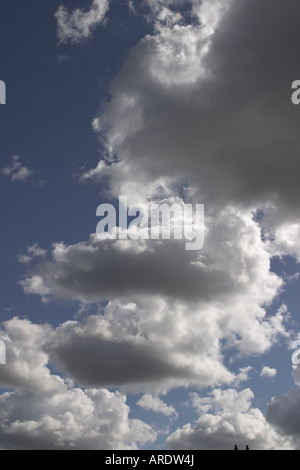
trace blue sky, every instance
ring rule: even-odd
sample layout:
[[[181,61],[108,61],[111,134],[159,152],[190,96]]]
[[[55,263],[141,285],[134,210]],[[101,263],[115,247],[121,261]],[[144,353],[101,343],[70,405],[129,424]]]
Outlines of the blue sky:
[[[25,1],[10,0],[1,3],[0,26],[0,77],[7,85],[7,104],[0,105],[1,263],[0,337],[7,345],[7,365],[0,365],[0,438],[2,449],[232,449],[235,443],[255,449],[299,449],[299,367],[291,362],[291,342],[300,337],[299,302],[300,222],[298,176],[298,107],[291,103],[291,83],[298,78],[299,7],[291,0],[242,1],[158,0],[130,1],[105,0]],[[183,240],[142,241],[100,240],[96,238],[96,210],[100,203],[115,203],[120,195],[127,196],[130,204],[158,202],[205,204],[206,243],[201,251],[186,252]]]

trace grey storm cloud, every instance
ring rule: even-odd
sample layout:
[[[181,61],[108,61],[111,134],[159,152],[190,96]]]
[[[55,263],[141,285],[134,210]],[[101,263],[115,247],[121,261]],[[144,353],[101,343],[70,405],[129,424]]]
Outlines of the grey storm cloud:
[[[67,249],[65,259],[47,263],[40,263],[29,270],[30,278],[21,282],[25,291],[34,293],[33,288],[33,283],[36,276],[40,276],[43,280],[44,284],[49,287],[54,295],[81,300],[92,301],[107,300],[116,295],[120,297],[128,297],[139,294],[151,294],[182,298],[207,300],[219,295],[225,296],[229,292],[236,289],[236,282],[228,276],[224,278],[224,272],[218,269],[210,271],[197,266],[195,255],[188,255],[183,244],[170,241],[166,243],[152,243],[153,249],[137,253],[133,250],[124,251],[116,249],[116,241],[102,242],[92,243],[93,251],[82,251],[81,248],[92,246],[87,242]]]
[[[62,370],[67,371],[79,383],[84,386],[118,386],[126,384],[136,384],[166,381],[172,378],[180,378],[186,381],[193,376],[193,372],[184,367],[180,367],[173,364],[163,357],[162,350],[153,348],[153,344],[135,344],[129,341],[109,340],[100,337],[86,336],[82,338],[75,336],[63,339],[64,341],[54,345],[52,357],[56,358]],[[48,349],[50,353],[53,346]]]
[[[282,285],[279,278],[270,271],[270,263],[265,244],[261,239],[260,228],[253,219],[251,213],[246,215],[230,209],[214,218],[212,223],[207,222],[208,227],[203,251],[185,251],[185,243],[179,240],[147,240],[145,245],[142,241],[133,242],[129,240],[99,240],[93,235],[88,241],[69,246],[57,243],[53,248],[51,261],[44,260],[29,268],[25,279],[20,283],[25,292],[40,295],[46,299],[52,296],[92,302],[102,300],[108,300],[114,296],[125,297],[140,295],[160,295],[175,299],[185,299],[190,302],[199,301],[223,301],[237,294],[246,294],[253,290],[253,298],[257,295],[268,302]]]
[[[298,211],[299,186],[298,182],[299,164],[299,109],[291,103],[292,83],[299,75],[300,4],[296,1],[290,1],[287,6],[285,1],[234,0],[218,26],[218,30],[213,36],[208,53],[203,57],[197,70],[197,61],[204,46],[200,26],[176,26],[168,36],[164,29],[155,36],[148,36],[132,50],[129,57],[111,89],[112,99],[101,116],[107,144],[130,169],[130,177],[144,181],[164,176],[187,177],[199,190],[203,202],[223,205],[227,203],[242,204],[247,206],[271,201],[280,206],[289,207],[289,211]],[[183,74],[187,69],[192,77],[188,80]]]
[[[299,437],[300,431],[300,388],[295,388],[282,395],[275,396],[268,405],[266,413],[266,420],[271,424],[281,430],[283,434]]]
[[[67,322],[59,326],[44,344],[43,349],[60,369],[82,386],[96,387],[107,386],[120,386],[127,390],[163,390],[176,384],[180,386],[189,383],[196,383],[200,386],[217,383],[230,382],[235,378],[219,361],[218,340],[212,336],[214,331],[204,322],[199,321],[194,326],[194,332],[188,333],[189,343],[182,336],[182,329],[190,330],[182,311],[170,311],[171,306],[157,302],[155,308],[152,302],[153,311],[148,311],[146,303],[139,308],[134,304],[123,305],[112,302],[105,309],[103,315],[91,316],[81,323],[77,322]],[[171,344],[166,336],[166,326],[173,339]],[[151,319],[150,315],[156,316],[156,320]]]

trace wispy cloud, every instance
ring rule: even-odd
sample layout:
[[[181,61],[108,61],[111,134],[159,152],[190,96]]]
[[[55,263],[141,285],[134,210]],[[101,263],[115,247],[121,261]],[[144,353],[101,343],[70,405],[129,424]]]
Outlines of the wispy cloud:
[[[27,253],[23,254],[18,257],[18,261],[22,264],[26,264],[30,262],[34,259],[43,257],[47,254],[46,250],[43,249],[39,247],[38,242],[33,245],[28,247],[27,249]]]
[[[150,394],[144,394],[137,403],[137,405],[145,409],[171,417],[173,416],[177,417],[178,415],[174,407],[173,406],[169,406],[158,397],[156,397]]]
[[[59,54],[58,57],[58,62],[67,62],[70,58],[68,54],[67,54],[61,53],[63,54]]]
[[[60,43],[66,43],[70,42],[75,44],[80,42],[91,36],[94,29],[98,24],[103,23],[107,12],[109,8],[109,4],[108,0],[93,0],[90,10],[76,9],[70,13],[62,4],[55,13],[55,17],[57,21],[57,32]]]
[[[30,177],[33,175],[33,171],[28,168],[22,164],[21,159],[18,155],[16,155],[12,157],[12,158],[10,166],[1,169],[0,171],[3,175],[8,176],[9,176],[12,182],[28,182]]]
[[[4,175],[9,177],[11,182],[17,182],[26,183],[33,182],[39,186],[43,186],[45,184],[44,180],[40,179],[34,180],[35,172],[23,164],[20,156],[16,155],[12,157],[10,165],[1,169],[0,168],[0,173]]]

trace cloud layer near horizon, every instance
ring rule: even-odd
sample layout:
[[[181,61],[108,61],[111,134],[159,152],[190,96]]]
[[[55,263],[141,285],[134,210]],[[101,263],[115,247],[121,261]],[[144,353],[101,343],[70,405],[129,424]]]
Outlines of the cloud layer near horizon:
[[[53,329],[48,325],[36,325],[27,320],[13,318],[5,323],[1,336],[5,339],[7,350],[7,365],[0,368],[0,386],[9,390],[0,396],[0,432],[2,449],[87,449],[134,449],[148,442],[153,442],[156,437],[155,431],[148,425],[140,420],[129,418],[130,409],[126,404],[126,395],[101,388],[94,388],[83,389],[76,387],[72,379],[53,374],[49,363],[51,359],[45,348],[54,333]]]
[[[53,365],[62,354],[60,340],[67,340],[66,352],[70,345],[70,339],[66,338],[67,331],[75,346],[79,344],[80,336],[91,342],[91,335],[99,339],[97,320],[101,323],[100,318],[94,317],[88,319],[85,325],[68,321],[55,329],[47,325],[36,325],[27,320],[14,318],[4,323],[2,333],[7,345],[7,357],[10,365],[9,371],[1,366],[0,373],[0,386],[15,390],[3,393],[0,397],[0,434],[3,449],[116,449],[135,449],[154,442],[157,437],[157,431],[140,419],[129,418],[130,409],[126,402],[126,395],[121,392],[112,392],[102,387],[78,388],[68,374],[76,379],[76,370],[72,369],[72,363],[65,364],[64,374],[56,375],[53,371]],[[196,393],[191,393],[189,406],[194,408],[200,416],[194,428],[189,424],[171,434],[166,441],[168,447],[192,449],[198,447],[212,449],[221,447],[231,449],[238,435],[241,442],[249,442],[251,449],[283,449],[294,448],[296,444],[292,437],[286,437],[275,431],[270,423],[266,422],[260,410],[250,408],[255,394],[249,389],[237,390],[232,388],[214,389],[208,396]],[[175,409],[156,396],[146,393],[137,401],[137,405],[177,420],[178,415]],[[76,353],[73,363],[79,368],[88,364],[80,361],[79,353],[86,355],[90,352],[79,346],[79,352],[75,347],[69,351],[69,355]],[[117,361],[121,360],[115,349],[110,357],[102,357],[103,361]],[[238,383],[247,379],[247,371],[241,371]],[[131,361],[130,368],[136,367]]]

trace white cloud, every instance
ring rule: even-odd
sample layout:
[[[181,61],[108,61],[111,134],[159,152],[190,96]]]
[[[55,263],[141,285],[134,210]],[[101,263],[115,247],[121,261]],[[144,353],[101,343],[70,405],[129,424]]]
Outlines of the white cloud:
[[[49,361],[54,359],[54,351],[61,355],[63,342],[67,340],[66,349],[70,354],[79,353],[74,359],[74,364],[82,361],[83,369],[89,364],[84,361],[89,342],[102,336],[113,340],[112,361],[110,367],[122,358],[116,354],[119,346],[115,339],[122,330],[125,338],[129,331],[139,337],[137,322],[140,317],[140,312],[135,312],[134,304],[128,304],[122,315],[113,308],[109,308],[104,317],[100,316],[89,317],[83,326],[76,322],[67,322],[55,329],[46,325],[35,325],[28,321],[15,318],[4,323],[1,337],[5,340],[7,347],[7,365],[0,368],[0,383],[2,387],[14,387],[16,391],[3,393],[0,397],[0,432],[2,448],[37,449],[134,449],[155,441],[156,435],[149,425],[140,420],[129,418],[129,408],[124,395],[101,388],[95,389],[91,388],[83,390],[75,387],[72,380],[53,375],[49,368]],[[189,424],[174,432],[167,440],[167,445],[173,448],[193,448],[197,442],[197,448],[231,448],[234,443],[248,443],[250,448],[267,449],[293,448],[293,441],[280,435],[265,421],[261,412],[255,409],[250,410],[253,393],[248,388],[239,392],[233,389],[223,390],[215,389],[207,398],[192,393],[192,404],[201,415],[194,428]],[[157,397],[146,393],[137,403],[143,407],[170,417],[176,417],[176,410]],[[157,332],[148,328],[148,335],[152,340],[164,326],[156,315]],[[176,327],[171,333],[172,340],[182,332],[183,325],[175,322]],[[70,350],[70,334],[76,333],[73,339],[76,349]],[[129,366],[133,370],[137,365],[131,360],[125,373],[128,379]],[[97,363],[98,367],[109,359],[109,355]],[[81,350],[80,339],[85,337],[87,341]],[[207,367],[204,363],[204,370],[209,374],[214,372]],[[109,331],[104,323],[111,320]],[[141,322],[149,320],[147,313]],[[168,321],[165,327],[171,329]],[[207,347],[203,345],[203,351],[207,351]],[[207,413],[214,410],[215,415]]]
[[[246,377],[248,370],[236,375],[230,373],[223,365],[223,355],[227,347],[234,348],[235,354],[242,356],[266,353],[282,337],[286,337],[285,320],[288,316],[287,308],[283,305],[275,314],[267,316],[265,306],[271,303],[282,285],[281,279],[270,272],[270,255],[261,237],[260,230],[252,215],[230,208],[207,221],[208,231],[207,241],[203,252],[186,252],[181,241],[150,241],[146,243],[119,240],[100,241],[94,236],[89,241],[70,246],[58,244],[53,247],[52,261],[45,260],[31,267],[30,276],[21,282],[25,293],[38,294],[44,301],[60,298],[87,303],[109,301],[103,316],[93,316],[82,323],[76,322],[62,325],[56,332],[52,344],[53,353],[64,371],[76,378],[77,382],[85,386],[119,386],[151,390],[156,392],[176,386],[194,384],[200,387],[241,381]]]
[[[51,394],[40,394],[24,392],[10,392],[0,395],[0,414],[1,418],[0,431],[2,449],[61,450],[98,450],[102,449],[123,450],[135,449],[140,446],[155,441],[156,435],[152,428],[140,420],[128,418],[130,410],[126,403],[126,398],[117,392],[114,393],[103,389],[97,389],[82,390],[78,388],[71,389]]]
[[[147,410],[153,411],[153,412],[162,414],[166,416],[173,417],[177,417],[178,415],[174,407],[173,406],[169,406],[163,401],[158,397],[150,394],[145,394],[138,400],[137,405]]]
[[[202,27],[205,31],[205,34],[209,37],[213,36],[216,32],[221,21],[225,14],[229,9],[232,3],[232,0],[207,0],[205,1],[193,0],[193,11],[198,17],[200,21]]]
[[[245,449],[247,444],[253,450],[291,450],[295,448],[294,440],[285,436],[277,432],[265,419],[261,411],[255,408],[250,408],[253,397],[253,393],[248,388],[239,392],[231,390],[216,390],[211,393],[209,397],[203,398],[193,395],[193,404],[198,410],[202,414],[194,426],[189,423],[178,429],[168,437],[166,444],[173,449],[231,450],[237,445],[241,449]],[[215,414],[208,413],[209,409],[214,410]]]
[[[50,287],[47,287],[41,276],[35,275],[33,275],[33,276],[24,280],[19,282],[19,285],[21,285],[24,291],[24,293],[29,294],[35,294],[40,296],[43,302],[47,303],[48,302],[51,291]],[[26,264],[31,261],[31,258],[25,256],[25,258],[21,258],[22,262]]]
[[[23,391],[2,395],[3,408],[9,414],[2,432],[16,443],[33,435],[36,445],[87,447],[91,446],[136,446],[140,435],[150,442],[154,439],[153,431],[142,422],[129,420],[123,395],[102,390],[108,386],[120,387],[122,391],[143,391],[142,405],[170,414],[171,408],[154,395],[175,387],[194,385],[200,388],[233,385],[247,379],[248,367],[235,374],[225,367],[223,355],[231,348],[231,358],[266,353],[283,337],[289,336],[284,326],[289,311],[284,305],[275,313],[267,315],[267,308],[281,291],[283,281],[270,270],[270,259],[275,254],[291,254],[298,257],[298,232],[299,200],[298,115],[291,111],[289,93],[290,79],[297,70],[297,34],[299,30],[300,7],[295,1],[290,8],[283,8],[283,2],[249,0],[226,2],[192,2],[191,7],[201,22],[189,21],[182,8],[183,2],[148,0],[155,32],[146,36],[131,52],[111,88],[111,99],[101,115],[94,118],[92,126],[106,145],[106,160],[82,175],[81,182],[110,177],[110,196],[127,195],[130,202],[147,202],[172,197],[205,204],[207,209],[205,246],[201,252],[187,253],[180,241],[147,242],[99,241],[93,234],[90,239],[73,245],[54,244],[51,260],[39,260],[21,283],[25,293],[41,295],[42,300],[65,299],[85,304],[109,301],[102,313],[81,320],[65,322],[56,328],[36,326],[16,320],[6,325],[4,333],[12,368],[1,369],[0,383],[4,386],[13,386]],[[175,448],[231,448],[238,443],[259,449],[294,448],[294,440],[278,433],[257,408],[251,409],[253,397],[251,390],[216,390],[206,397],[193,394],[193,406],[202,414],[195,424],[188,424],[168,437],[167,444]],[[104,21],[109,2],[95,0],[90,10],[77,9],[70,13],[61,5],[56,14],[60,42],[79,42],[91,36],[94,27]],[[274,399],[266,416],[285,431],[298,433],[297,422],[289,417],[298,405],[298,393]],[[260,223],[255,221],[253,213],[271,206],[277,213],[269,223],[276,237],[262,240]],[[51,374],[48,365],[49,360],[81,386],[101,388],[97,391],[69,388],[61,378]],[[11,177],[22,168],[17,158],[5,172]],[[90,413],[98,399],[101,419]],[[27,407],[16,412],[21,393]],[[37,400],[41,392],[48,393],[51,399]],[[28,415],[34,403],[40,407],[35,414]],[[23,261],[36,257],[36,253],[28,253]],[[263,375],[274,374],[274,369],[265,369]],[[36,390],[34,396],[22,390]],[[31,366],[35,372],[29,381]]]
[[[274,368],[271,368],[267,366],[264,366],[261,371],[260,374],[261,377],[274,378],[276,376],[277,372],[278,371]]]
[[[202,387],[214,384],[235,384],[247,377],[247,367],[235,376],[224,368],[221,344],[235,349],[240,356],[266,353],[281,336],[288,337],[283,323],[289,314],[285,304],[269,317],[266,312],[284,284],[269,270],[272,255],[290,254],[299,259],[299,197],[298,120],[290,105],[289,93],[291,77],[295,74],[298,52],[294,37],[298,37],[300,7],[295,2],[290,9],[283,8],[283,2],[243,0],[205,2],[193,1],[190,8],[200,21],[189,21],[180,1],[148,1],[149,10],[148,19],[154,23],[154,33],[145,37],[131,52],[111,88],[111,99],[101,116],[95,116],[92,126],[106,146],[106,158],[112,165],[101,161],[95,169],[84,171],[81,181],[99,180],[110,176],[110,196],[127,195],[132,203],[185,193],[185,199],[204,203],[208,209],[205,247],[201,253],[186,254],[179,243],[144,244],[100,242],[94,239],[71,246],[55,245],[52,262],[39,266],[24,283],[27,292],[35,292],[30,286],[33,275],[38,276],[50,296],[88,302],[110,300],[102,318],[94,317],[82,324],[70,323],[57,331],[53,352],[59,362],[79,380],[90,382],[97,379],[93,370],[101,370],[101,377],[124,386],[139,384],[157,391],[185,383]],[[195,425],[189,424],[174,432],[167,440],[167,445],[176,448],[232,449],[235,444],[248,445],[254,449],[287,449],[296,447],[293,439],[280,434],[266,420],[260,410],[252,408],[253,392],[247,389],[241,391],[216,389],[206,397],[193,394],[193,405],[202,414]],[[115,368],[88,367],[90,358],[81,369],[77,364],[74,344],[82,344],[81,357],[91,344],[90,359],[95,349],[103,355],[114,341]],[[298,394],[273,401],[268,412],[283,430],[296,424],[288,416],[298,403]],[[251,215],[264,209],[266,218],[261,225]],[[276,370],[264,366],[261,377],[275,377]],[[261,234],[264,224],[274,236],[263,240]],[[136,367],[128,370],[120,358]],[[275,215],[266,219],[273,210]]]
[[[236,376],[234,383],[235,386],[238,387],[244,382],[248,381],[249,379],[249,375],[253,368],[252,366],[247,366],[239,369],[239,372]]]
[[[9,176],[11,181],[14,182],[22,182],[27,183],[29,179],[33,174],[33,171],[22,165],[21,158],[17,155],[12,157],[11,165],[0,170],[1,173],[6,176]]]
[[[13,318],[2,325],[1,338],[5,341],[7,352],[7,362],[0,370],[0,384],[2,388],[14,389],[14,391],[0,394],[0,432],[1,448],[38,449],[133,449],[155,440],[156,435],[150,426],[139,420],[129,418],[130,409],[126,404],[126,397],[118,392],[113,393],[105,389],[92,389],[84,390],[74,387],[73,381],[67,377],[63,379],[57,375],[53,375],[49,367],[50,359],[46,346],[55,331],[49,325],[36,325],[27,320]]]
[[[99,379],[111,384],[118,384],[150,383],[163,384],[169,387],[187,382],[205,385],[234,379],[223,367],[221,354],[229,347],[235,348],[236,354],[244,356],[264,353],[270,350],[280,337],[286,337],[285,321],[288,317],[287,307],[283,306],[273,315],[267,315],[265,306],[270,304],[279,291],[282,283],[278,277],[270,272],[270,258],[261,236],[259,228],[252,216],[233,209],[229,209],[208,221],[208,234],[204,249],[200,252],[186,252],[181,241],[151,241],[144,243],[129,241],[101,241],[92,236],[89,241],[70,246],[59,244],[54,246],[52,261],[45,261],[31,267],[30,276],[21,282],[25,293],[38,294],[44,301],[59,298],[82,302],[110,301],[101,320],[102,332],[99,337],[91,340],[89,323],[97,325],[100,319],[95,318],[84,324],[60,329],[58,350],[66,368],[70,368],[84,384],[94,380],[94,385],[99,385]],[[94,357],[105,354],[113,346],[120,359],[115,367],[105,369],[99,364],[96,369],[103,371],[98,376],[89,365],[96,361],[90,358],[93,348],[99,352]],[[86,357],[86,366],[79,371],[75,359],[75,345],[79,327],[82,357]],[[134,362],[137,366],[128,370],[122,361]],[[159,330],[160,324],[169,326]],[[225,349],[220,351],[220,340]],[[123,326],[114,333],[118,324]],[[121,319],[127,318],[125,325]],[[205,373],[205,366],[210,373]]]
[[[218,326],[205,318],[197,308],[191,309],[181,304],[145,297],[127,304],[116,300],[109,302],[102,315],[92,315],[82,322],[66,322],[57,328],[48,345],[49,352],[61,370],[71,376],[82,386],[119,386],[125,391],[137,392],[143,391],[159,393],[177,386],[186,386],[190,383],[200,386],[231,382],[235,377],[222,365],[217,334]]]
[[[41,258],[45,256],[47,253],[47,251],[39,247],[38,243],[36,243],[31,246],[28,247],[27,250],[26,254],[25,254],[18,256],[18,261],[22,264],[26,264],[37,258]]]
[[[46,325],[42,326],[34,324],[27,320],[23,320],[14,318],[3,323],[3,327],[1,333],[1,339],[5,341],[6,347],[7,365],[0,368],[0,384],[2,388],[11,388],[32,390],[44,392],[58,391],[63,388],[63,381],[59,376],[51,375],[50,371],[48,367],[49,358],[43,347],[51,331],[51,327]]]
[[[198,199],[213,206],[231,204],[259,207],[267,202],[278,206],[284,218],[288,219],[293,211],[298,215],[297,196],[299,190],[297,149],[298,141],[296,113],[291,108],[288,93],[291,77],[297,72],[295,68],[297,49],[290,37],[297,35],[299,6],[295,4],[289,9],[285,9],[286,21],[292,29],[283,28],[280,1],[275,8],[269,0],[262,5],[248,0],[242,3],[235,0],[226,3],[226,8],[221,7],[221,2],[194,2],[194,10],[203,20],[202,24],[163,24],[152,36],[148,35],[133,49],[111,89],[112,98],[101,117],[102,137],[106,139],[108,152],[118,157],[120,175],[116,175],[116,166],[112,171],[112,178],[130,178],[132,182],[140,181],[141,192],[158,177],[185,178],[199,190]],[[159,2],[150,2],[155,10],[162,11],[164,6]],[[288,117],[283,125],[281,117],[283,112]],[[284,64],[278,74],[278,63]],[[270,21],[270,7],[273,15]]]
[[[89,10],[76,9],[70,13],[68,11],[65,7],[61,5],[55,14],[55,17],[57,21],[57,31],[60,43],[65,43],[70,42],[75,44],[80,42],[91,36],[96,26],[104,22],[106,14],[109,8],[109,0],[93,0],[92,4]]]
[[[241,391],[240,392],[234,389],[230,389],[224,390],[216,389],[211,392],[208,397],[202,397],[196,393],[191,394],[192,401],[192,405],[198,412],[200,414],[206,413],[211,410],[218,413],[223,411],[230,412],[241,412],[241,413],[249,411],[254,395],[252,391],[248,388]]]
[[[26,292],[38,293],[36,289],[31,289],[32,279],[36,277],[40,280],[41,288],[49,289],[53,296],[69,298],[82,301],[91,301],[108,300],[115,295],[129,297],[136,294],[138,287],[140,293],[150,293],[180,299],[206,301],[226,300],[236,296],[235,301],[244,296],[251,296],[257,305],[270,303],[282,284],[280,278],[270,272],[270,257],[265,244],[261,239],[260,229],[250,213],[244,213],[234,208],[228,208],[220,213],[207,218],[205,242],[203,250],[189,252],[185,250],[185,241],[177,240],[150,240],[146,241],[100,240],[94,235],[88,241],[68,246],[62,243],[55,244],[52,253],[52,262],[40,263],[31,269],[31,276],[22,282]],[[168,283],[160,281],[168,278]],[[176,258],[172,255],[176,250]]]
[[[173,449],[188,449],[217,450],[233,450],[235,444],[241,449],[245,449],[247,444],[252,450],[293,450],[295,447],[292,439],[282,436],[275,431],[273,427],[266,422],[261,411],[257,409],[251,409],[246,413],[234,412],[236,413],[210,414],[206,414],[201,417],[193,427],[190,423],[177,430],[168,437],[166,444]]]
[[[268,239],[270,252],[273,256],[283,257],[288,255],[295,258],[300,263],[300,225],[298,219],[294,220],[286,221],[282,222],[281,217],[276,214],[279,220],[276,219],[276,216],[266,217],[266,220],[263,221],[265,225],[266,231],[266,238]]]
[[[135,301],[127,302],[115,299],[109,302],[101,314],[91,315],[81,322],[77,320],[63,323],[50,334],[44,346],[59,369],[76,380],[81,386],[100,387],[120,387],[125,391],[137,392],[142,391],[160,393],[175,387],[193,385],[200,387],[228,384],[238,384],[247,379],[250,368],[244,368],[236,375],[230,372],[223,364],[223,354],[226,350],[226,343],[232,346],[233,334],[238,336],[235,346],[238,354],[248,355],[267,352],[282,334],[282,317],[276,325],[272,318],[261,321],[250,315],[246,323],[236,325],[234,331],[225,326],[225,317],[229,323],[232,315],[240,317],[240,307],[235,312],[233,304],[230,310],[230,314],[204,303],[187,306],[183,303],[150,296],[136,297]],[[251,338],[251,349],[248,338],[250,327],[256,330],[255,341]],[[220,346],[225,343],[225,350]]]

